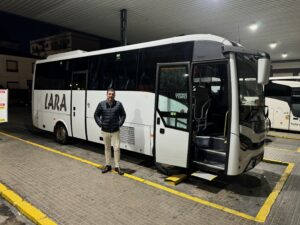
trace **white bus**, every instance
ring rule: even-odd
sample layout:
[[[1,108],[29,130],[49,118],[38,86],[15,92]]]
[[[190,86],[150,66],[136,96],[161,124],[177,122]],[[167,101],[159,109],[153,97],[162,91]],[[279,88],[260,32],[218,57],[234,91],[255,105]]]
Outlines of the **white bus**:
[[[288,130],[293,131],[300,131],[300,76],[295,76],[293,77],[271,77],[269,84],[265,86],[266,105],[268,106],[269,110],[270,127],[274,129]]]
[[[229,175],[237,175],[252,168],[262,160],[264,151],[265,125],[263,85],[268,81],[269,58],[267,54],[248,50],[226,39],[212,35],[188,35],[144,43],[90,52],[79,51],[51,56],[44,60],[37,61],[34,76],[32,114],[34,127],[55,133],[56,141],[65,144],[69,136],[103,144],[101,132],[94,119],[94,113],[99,101],[106,99],[106,89],[113,87],[116,91],[116,99],[122,102],[126,111],[127,117],[121,132],[121,148],[155,157],[155,163],[167,164],[189,169],[194,168]]]

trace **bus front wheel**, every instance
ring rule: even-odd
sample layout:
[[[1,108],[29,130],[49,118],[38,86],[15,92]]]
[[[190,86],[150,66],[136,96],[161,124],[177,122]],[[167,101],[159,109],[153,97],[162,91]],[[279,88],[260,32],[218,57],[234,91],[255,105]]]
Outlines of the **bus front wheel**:
[[[54,131],[55,139],[57,142],[64,145],[65,144],[67,144],[68,140],[68,135],[66,127],[61,123],[58,123],[55,127]]]

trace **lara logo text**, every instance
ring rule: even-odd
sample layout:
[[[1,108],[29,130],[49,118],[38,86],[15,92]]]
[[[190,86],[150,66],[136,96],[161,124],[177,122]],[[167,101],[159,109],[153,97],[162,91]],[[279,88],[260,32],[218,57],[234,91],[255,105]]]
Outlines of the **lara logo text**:
[[[62,110],[67,111],[66,103],[66,99],[65,94],[62,94],[61,98],[60,95],[56,94],[49,94],[47,93],[45,97],[45,108],[46,110],[49,109],[55,110],[62,111]]]

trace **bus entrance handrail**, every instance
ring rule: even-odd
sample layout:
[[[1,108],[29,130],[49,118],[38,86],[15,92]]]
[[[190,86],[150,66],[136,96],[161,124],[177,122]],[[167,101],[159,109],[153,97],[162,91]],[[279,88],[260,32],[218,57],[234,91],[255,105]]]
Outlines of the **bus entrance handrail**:
[[[224,128],[224,142],[227,143],[226,133],[227,131],[227,127],[228,115],[229,111],[228,109],[225,115]]]

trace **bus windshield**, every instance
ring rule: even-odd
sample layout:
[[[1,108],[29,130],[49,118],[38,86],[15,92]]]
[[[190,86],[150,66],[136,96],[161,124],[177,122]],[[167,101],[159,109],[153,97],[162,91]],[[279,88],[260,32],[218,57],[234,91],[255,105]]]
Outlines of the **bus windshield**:
[[[236,60],[237,62],[237,74],[239,82],[239,86],[240,106],[264,106],[263,86],[262,85],[257,83],[257,69],[258,65],[257,60],[254,56],[250,55],[242,54],[237,54]]]

